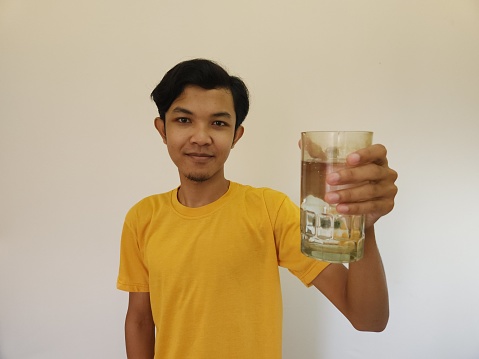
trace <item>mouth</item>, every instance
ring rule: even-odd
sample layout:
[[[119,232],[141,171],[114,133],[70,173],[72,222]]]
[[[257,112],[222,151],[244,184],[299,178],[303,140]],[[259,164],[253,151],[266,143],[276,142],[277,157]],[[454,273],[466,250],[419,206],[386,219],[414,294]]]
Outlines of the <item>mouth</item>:
[[[190,152],[192,153],[186,153],[187,156],[196,161],[204,162],[214,157],[212,154],[202,153]]]

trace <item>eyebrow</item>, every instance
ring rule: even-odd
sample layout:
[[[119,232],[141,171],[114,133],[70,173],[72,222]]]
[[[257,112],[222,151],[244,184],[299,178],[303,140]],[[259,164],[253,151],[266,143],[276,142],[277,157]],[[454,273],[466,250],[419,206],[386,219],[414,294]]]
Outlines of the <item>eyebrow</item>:
[[[172,110],[173,113],[182,113],[191,115],[194,113],[189,110],[181,107],[177,107]]]
[[[185,108],[181,107],[175,107],[172,111],[173,113],[177,113],[184,114],[192,115],[195,114],[191,111]],[[219,112],[212,114],[212,117],[218,118],[219,117],[224,117],[229,119],[233,118],[232,117],[230,113],[225,111],[220,111],[222,112]]]

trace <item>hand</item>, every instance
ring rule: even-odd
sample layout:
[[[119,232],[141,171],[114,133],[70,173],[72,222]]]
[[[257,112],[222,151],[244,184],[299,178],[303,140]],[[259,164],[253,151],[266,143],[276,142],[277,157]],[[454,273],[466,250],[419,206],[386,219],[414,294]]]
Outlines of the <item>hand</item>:
[[[331,204],[337,204],[336,210],[340,213],[347,214],[366,214],[366,228],[372,226],[378,219],[391,211],[394,206],[394,200],[397,193],[397,189],[395,182],[398,176],[396,171],[392,170],[388,165],[386,148],[382,145],[376,144],[357,151],[349,155],[346,160],[347,166],[345,169],[329,174],[326,179],[327,183],[334,186],[343,185],[353,185],[353,187],[336,191],[328,192],[325,196],[325,200]]]

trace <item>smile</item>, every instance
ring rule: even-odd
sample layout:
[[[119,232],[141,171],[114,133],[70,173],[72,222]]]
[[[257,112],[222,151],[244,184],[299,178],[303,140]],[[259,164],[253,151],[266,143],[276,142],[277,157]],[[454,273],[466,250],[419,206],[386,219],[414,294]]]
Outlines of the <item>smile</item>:
[[[214,156],[210,154],[200,153],[187,153],[186,155],[192,159],[196,161],[204,162],[214,157]]]

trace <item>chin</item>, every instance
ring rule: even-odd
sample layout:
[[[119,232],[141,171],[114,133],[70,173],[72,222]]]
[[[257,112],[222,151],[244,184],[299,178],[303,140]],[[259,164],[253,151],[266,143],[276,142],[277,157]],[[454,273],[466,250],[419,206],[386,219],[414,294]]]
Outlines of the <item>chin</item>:
[[[207,175],[201,174],[189,174],[185,176],[188,180],[195,182],[200,183],[204,182],[210,179],[211,177]]]

